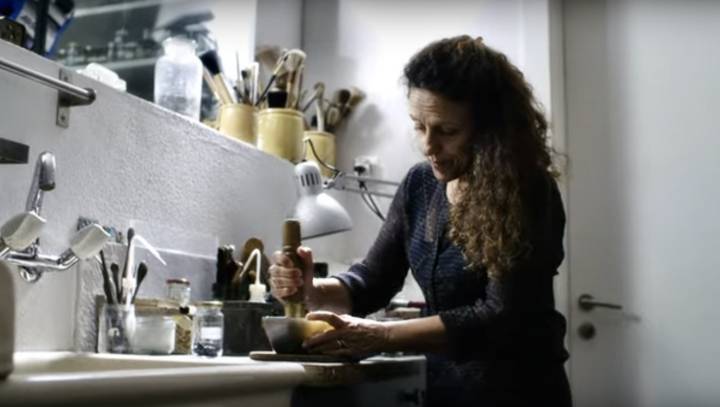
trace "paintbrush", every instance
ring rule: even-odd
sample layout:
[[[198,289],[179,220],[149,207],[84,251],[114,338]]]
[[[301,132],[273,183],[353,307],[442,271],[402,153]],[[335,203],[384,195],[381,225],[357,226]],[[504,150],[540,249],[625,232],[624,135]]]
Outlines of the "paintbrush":
[[[250,83],[250,101],[252,106],[255,106],[257,101],[258,95],[259,66],[259,62],[253,62],[250,67],[250,72],[251,76]]]
[[[251,68],[247,68],[240,71],[242,79],[244,88],[243,89],[244,96],[243,103],[248,104],[252,104],[252,72]]]
[[[305,112],[313,103],[318,98],[323,99],[324,95],[325,86],[323,82],[317,82],[314,86],[310,97],[302,108],[302,112]]]
[[[120,277],[121,281],[121,286],[125,287],[124,286],[123,281],[129,276],[129,272],[128,268],[130,263],[131,249],[132,241],[135,235],[134,228],[130,227],[127,232],[127,246],[125,260],[122,269],[122,274]],[[127,295],[132,295],[132,293],[128,293],[121,287],[120,292],[124,295],[117,298],[119,302],[125,302],[124,300]]]
[[[340,119],[346,116],[346,113],[349,108],[348,106],[351,96],[351,92],[347,89],[342,88],[335,91],[333,95],[333,104],[338,106],[339,113]]]
[[[203,67],[203,78],[206,84],[213,94],[215,98],[219,101],[221,100],[214,81],[211,74],[208,70],[207,68]]]
[[[146,276],[148,272],[148,268],[146,263],[144,261],[139,264],[139,265],[137,269],[137,285],[132,298],[132,303],[134,303],[142,283]]]
[[[289,73],[296,73],[300,67],[304,62],[306,55],[302,50],[297,49],[293,49],[284,53],[278,60],[266,87],[262,94],[257,101],[256,104],[262,103],[273,85],[277,82],[277,88],[281,89],[285,88],[287,93],[288,82],[279,80],[281,77],[287,79]],[[294,79],[293,86],[294,87],[300,79],[299,77]],[[295,98],[290,100],[294,102]]]
[[[109,271],[108,271],[103,251],[101,249],[100,254],[100,263],[103,280],[103,288],[107,303],[110,304],[114,304],[117,302],[114,295],[116,291],[115,287],[113,286]]]
[[[267,103],[268,108],[282,108],[286,107],[287,102],[288,98],[288,93],[284,90],[277,88],[273,88],[268,92],[266,97]]]
[[[287,105],[286,106],[287,108],[296,109],[298,108],[299,94],[302,87],[302,83],[304,67],[303,63],[301,62],[294,71],[290,73],[288,81],[286,88],[288,95]]]
[[[122,286],[120,283],[120,275],[119,277],[120,270],[119,265],[115,263],[111,263],[110,270],[112,275],[112,279],[114,283],[116,296],[115,297],[118,303],[119,303],[122,297]]]
[[[215,50],[208,50],[200,55],[200,59],[207,70],[208,70],[212,77],[213,82],[218,93],[221,103],[228,104],[236,103],[237,101],[228,86],[223,73],[219,58]]]

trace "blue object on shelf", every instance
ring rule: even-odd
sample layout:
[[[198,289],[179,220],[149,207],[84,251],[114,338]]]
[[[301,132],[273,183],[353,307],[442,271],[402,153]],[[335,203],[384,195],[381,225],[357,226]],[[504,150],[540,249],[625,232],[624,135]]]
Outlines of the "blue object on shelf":
[[[24,47],[32,50],[36,41],[38,30],[44,33],[44,41],[40,41],[40,46],[34,47],[42,49],[34,50],[43,56],[52,57],[56,53],[60,38],[66,30],[73,19],[75,6],[73,0],[42,0],[38,1],[18,0],[0,0],[0,14],[23,25],[26,31],[26,39]]]
[[[23,7],[27,0],[0,0],[0,14],[8,17],[11,19],[16,20],[16,19]]]

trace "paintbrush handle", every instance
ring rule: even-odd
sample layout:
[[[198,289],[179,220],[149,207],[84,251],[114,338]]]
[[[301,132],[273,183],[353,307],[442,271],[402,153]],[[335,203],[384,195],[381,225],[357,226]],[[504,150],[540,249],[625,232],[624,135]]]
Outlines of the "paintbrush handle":
[[[113,293],[113,289],[111,285],[110,276],[106,268],[101,266],[101,270],[103,279],[103,288],[107,304],[115,304],[116,302]]]
[[[122,300],[122,287],[120,283],[120,279],[119,272],[120,272],[119,267],[116,263],[112,263],[110,269],[111,269],[112,277],[115,286],[116,296],[118,303]]]
[[[217,90],[221,103],[226,104],[231,104],[236,103],[236,98],[233,97],[227,84],[224,79],[223,75],[219,74],[213,76],[213,80]]]
[[[100,265],[103,278],[103,287],[106,298],[107,303],[113,304],[117,302],[117,298],[115,296],[116,292],[111,280],[110,275],[107,268],[107,264],[105,258],[103,249],[99,254],[101,261]]]

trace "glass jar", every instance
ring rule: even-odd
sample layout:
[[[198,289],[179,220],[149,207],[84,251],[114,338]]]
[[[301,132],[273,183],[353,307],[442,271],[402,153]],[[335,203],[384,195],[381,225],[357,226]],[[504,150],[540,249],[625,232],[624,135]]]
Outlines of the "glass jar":
[[[154,89],[154,99],[155,103],[168,109],[199,121],[202,87],[203,65],[195,53],[196,45],[194,41],[180,37],[171,37],[162,42],[164,55],[158,59],[155,66]]]
[[[189,305],[191,296],[191,288],[190,283],[187,279],[183,278],[177,279],[166,279],[167,289],[167,298],[174,301],[178,302],[180,307],[186,307]]]
[[[193,335],[193,354],[199,356],[216,357],[222,355],[223,349],[224,316],[222,312],[222,301],[204,301],[196,304],[197,308],[196,314],[194,318]]]
[[[98,353],[118,353],[123,354],[132,352],[131,346],[136,326],[135,309],[133,305],[117,304],[110,304],[104,303],[101,309],[98,324]]]

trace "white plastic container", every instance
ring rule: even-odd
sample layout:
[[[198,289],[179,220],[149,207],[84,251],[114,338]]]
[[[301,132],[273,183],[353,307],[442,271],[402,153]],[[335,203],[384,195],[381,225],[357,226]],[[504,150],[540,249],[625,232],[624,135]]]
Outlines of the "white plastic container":
[[[149,316],[140,316],[136,317],[136,324],[134,334],[131,339],[132,349],[132,353],[136,354],[165,355],[174,352],[176,327],[174,318],[157,315],[151,315]]]
[[[201,99],[203,67],[201,62],[195,53],[196,45],[194,41],[179,37],[172,37],[163,41],[164,55],[157,60],[155,67],[154,90],[154,99],[155,103],[168,109],[199,121]]]

